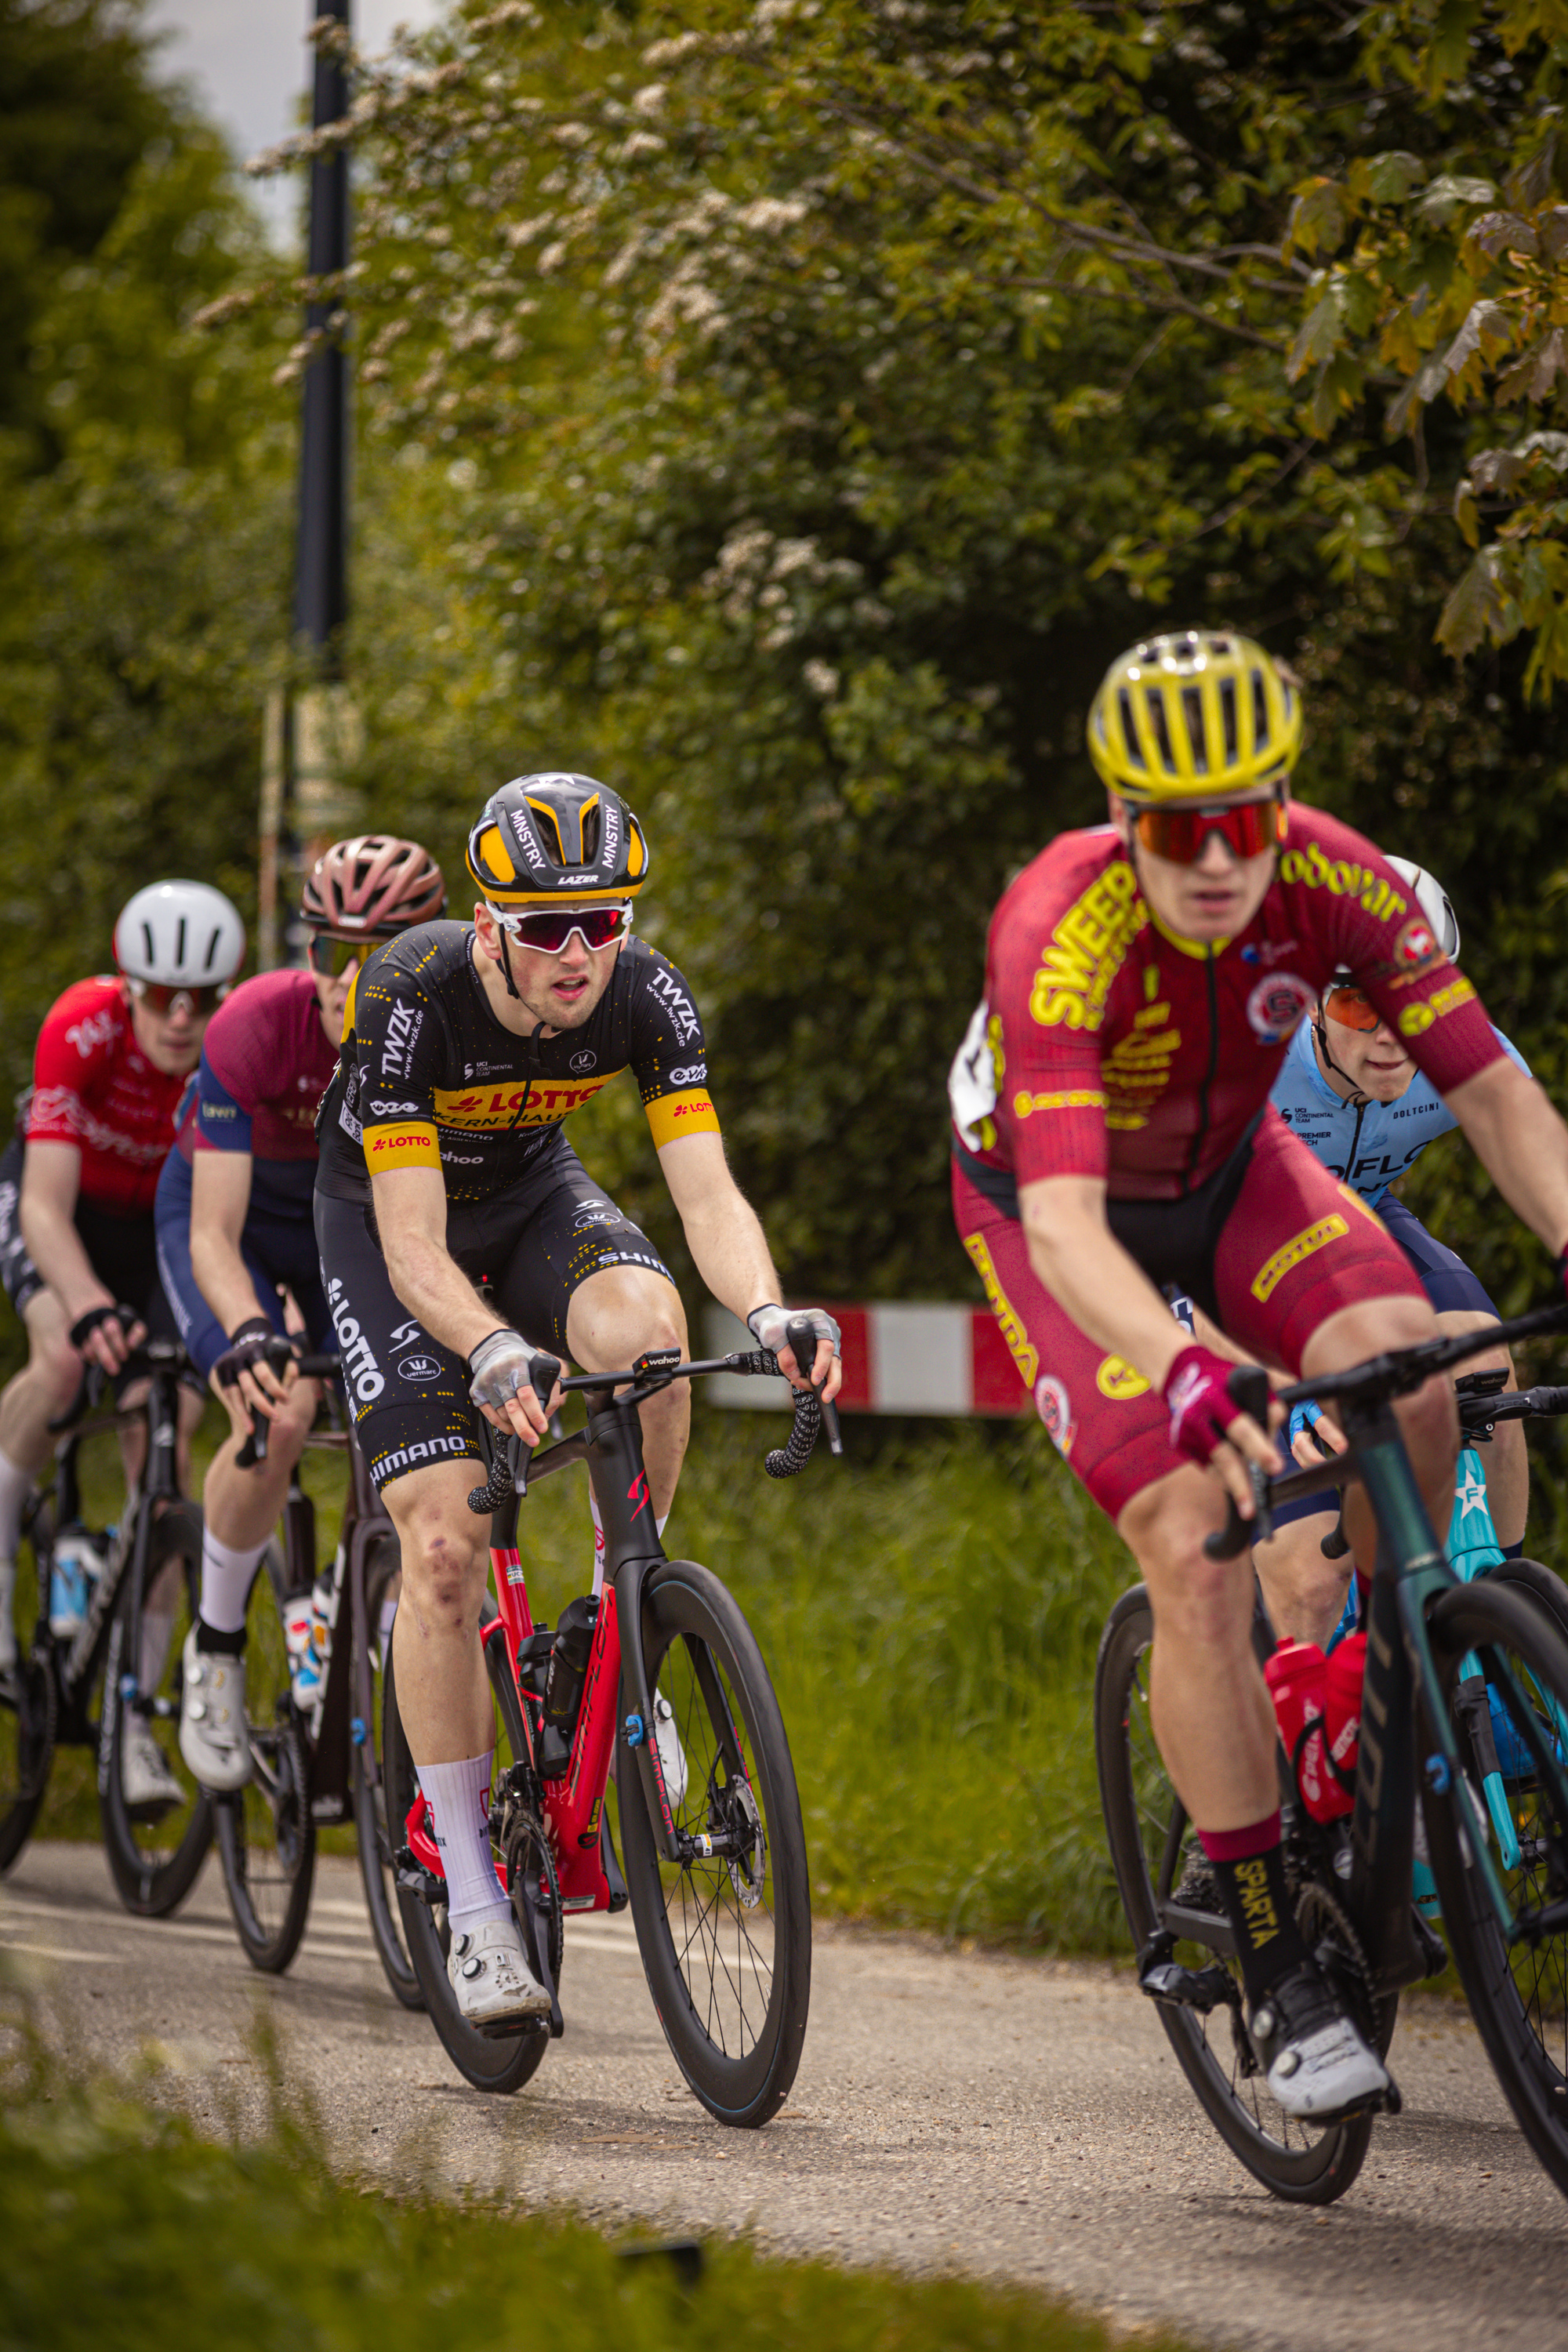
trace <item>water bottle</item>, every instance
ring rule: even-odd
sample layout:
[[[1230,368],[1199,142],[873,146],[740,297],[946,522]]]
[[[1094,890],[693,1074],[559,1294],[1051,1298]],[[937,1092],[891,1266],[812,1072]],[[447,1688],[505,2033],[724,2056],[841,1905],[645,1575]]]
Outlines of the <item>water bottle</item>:
[[[1323,1732],[1324,1692],[1327,1663],[1318,1644],[1282,1643],[1264,1667],[1287,1755],[1292,1759],[1298,1788],[1310,1814],[1326,1823],[1352,1811],[1352,1800],[1341,1789],[1327,1768]]]
[[[1368,1634],[1363,1631],[1348,1634],[1335,1648],[1327,1660],[1323,1696],[1324,1736],[1334,1769],[1342,1783],[1349,1781],[1352,1789],[1346,1791],[1346,1810],[1350,1809],[1359,1760],[1359,1733]]]
[[[541,1771],[546,1779],[561,1778],[566,1770],[582,1698],[599,1606],[596,1597],[585,1596],[569,1601],[559,1620],[545,1679]]]
[[[323,1696],[330,1657],[335,1587],[335,1564],[321,1573],[310,1591],[292,1596],[285,1605],[284,1631],[293,1700],[301,1712],[310,1713]]]
[[[72,1638],[80,1631],[106,1562],[85,1529],[70,1527],[57,1537],[51,1559],[49,1623],[51,1633],[63,1638]]]

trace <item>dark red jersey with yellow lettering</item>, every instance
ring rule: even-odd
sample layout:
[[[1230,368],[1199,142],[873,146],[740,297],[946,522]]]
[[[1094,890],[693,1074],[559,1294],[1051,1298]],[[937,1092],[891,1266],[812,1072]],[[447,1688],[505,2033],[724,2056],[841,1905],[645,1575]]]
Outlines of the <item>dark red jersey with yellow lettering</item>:
[[[1347,967],[1436,1088],[1446,1094],[1504,1052],[1471,985],[1443,956],[1414,896],[1372,844],[1335,818],[1293,803],[1273,882],[1254,919],[1238,937],[1205,946],[1167,934],[1143,898],[1128,853],[1110,826],[1061,835],[1037,856],[1001,898],[989,929],[985,995],[953,1070],[953,1105],[965,1160],[1011,1173],[1020,1184],[1066,1173],[1104,1178],[1113,1199],[1179,1200],[1216,1172],[1236,1150],[1266,1101],[1290,1037],[1337,967]]]

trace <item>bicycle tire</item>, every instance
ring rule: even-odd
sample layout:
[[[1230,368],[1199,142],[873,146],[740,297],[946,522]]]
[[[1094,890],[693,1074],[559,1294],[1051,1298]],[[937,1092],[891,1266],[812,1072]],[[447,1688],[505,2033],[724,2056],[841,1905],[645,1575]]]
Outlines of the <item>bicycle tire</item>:
[[[1432,1868],[1442,1906],[1444,1928],[1477,2028],[1505,2097],[1524,2136],[1554,2184],[1568,2196],[1568,1933],[1508,1946],[1479,1878],[1468,1834],[1481,1813],[1472,1790],[1468,1826],[1451,1791],[1439,1795],[1424,1777],[1422,1796]],[[1441,1676],[1451,1686],[1465,1654],[1503,1654],[1530,1697],[1549,1698],[1568,1714],[1568,1647],[1554,1614],[1531,1589],[1489,1577],[1441,1595],[1429,1612],[1428,1628]],[[1516,1908],[1568,1898],[1568,1869],[1559,1862],[1568,1837],[1568,1806],[1562,1820],[1533,1776],[1505,1780],[1519,1834],[1521,1860],[1506,1882]],[[1462,1762],[1475,1769],[1463,1720],[1455,1720]]]
[[[446,1971],[450,1943],[444,1906],[432,1907],[422,1895],[399,1884],[397,1900],[404,1937],[433,2029],[458,2071],[475,2089],[502,2095],[518,2092],[540,2067],[548,2045],[548,2033],[536,2030],[502,2036],[482,2035],[462,2017]],[[383,1760],[391,1833],[398,1836],[417,1792],[416,1775],[397,1707],[394,1658],[388,1658],[383,1682]],[[504,1770],[510,1741],[504,1734],[497,1748],[497,1771]]]
[[[1543,1564],[1522,1557],[1508,1559],[1476,1581],[1483,1581],[1496,1587],[1511,1587],[1529,1592],[1546,1608],[1564,1639],[1568,1642],[1568,1583]]]
[[[30,1838],[47,1792],[58,1726],[58,1688],[52,1657],[35,1646],[42,1629],[36,1625],[25,1628],[18,1619],[15,1625],[16,1658],[13,1672],[0,1678],[0,1877],[13,1867]],[[34,1585],[38,1597],[35,1618],[45,1610],[52,1538],[52,1517],[44,1502],[39,1503],[27,1531],[35,1562]]]
[[[136,1916],[159,1917],[170,1915],[188,1895],[202,1867],[215,1834],[210,1800],[188,1772],[172,1738],[161,1751],[185,1793],[173,1815],[174,1842],[161,1836],[170,1816],[144,1824],[135,1818],[124,1801],[121,1770],[127,1712],[121,1688],[123,1661],[138,1657],[142,1633],[133,1608],[133,1577],[127,1570],[111,1623],[105,1668],[97,1764],[100,1821],[110,1873],[121,1902]],[[184,1634],[196,1614],[202,1542],[202,1517],[196,1506],[180,1500],[163,1510],[153,1522],[144,1589],[151,1593],[163,1572],[179,1563],[184,1573],[172,1580],[178,1598],[170,1643],[161,1664],[158,1695],[177,1724]],[[150,1832],[146,1846],[138,1838],[143,1827]]]
[[[371,1714],[351,1748],[351,1795],[355,1822],[357,1854],[373,1937],[390,1990],[404,2008],[417,2011],[425,2008],[425,1997],[404,1939],[399,1910],[384,1763],[379,1627],[379,1609],[393,1575],[400,1573],[400,1549],[395,1538],[373,1546],[364,1570],[365,1622],[356,1627],[356,1639],[367,1645],[372,1696]],[[359,1661],[356,1657],[353,1689],[360,1689]],[[366,1769],[373,1759],[377,1770],[374,1784]]]
[[[623,1675],[616,1771],[625,1873],[645,1973],[670,2052],[693,2094],[719,2121],[755,2128],[777,2113],[794,2082],[805,2041],[810,1994],[811,1925],[806,1851],[795,1780],[783,1718],[761,1653],[738,1605],[721,1580],[701,1566],[679,1560],[660,1563],[643,1585],[641,1630],[647,1686],[668,1698],[685,1759],[685,1793],[670,1792],[676,1827],[695,1832],[740,1832],[752,1836],[749,1851],[738,1860],[694,1860],[678,1871],[664,1860],[624,1726],[632,1702]],[[724,1953],[733,1927],[734,1973]],[[679,1900],[679,1938],[671,1916]]]
[[[1164,1772],[1149,1718],[1144,1665],[1153,1639],[1153,1617],[1146,1589],[1139,1584],[1118,1600],[1102,1633],[1097,1661],[1094,1709],[1097,1768],[1112,1866],[1136,1951],[1167,1923],[1167,1908],[1195,1847],[1186,1830],[1186,1816]],[[1268,2097],[1260,2075],[1242,2073],[1226,2001],[1207,2014],[1163,2001],[1153,2004],[1185,2078],[1223,2140],[1248,2171],[1282,2201],[1326,2206],[1350,2189],[1364,2159],[1373,2129],[1370,2115],[1317,2127],[1284,2114]],[[1197,1969],[1217,1961],[1239,1982],[1226,1924],[1215,1913],[1215,1941],[1203,1941],[1203,1911],[1186,1906],[1174,1957]]]

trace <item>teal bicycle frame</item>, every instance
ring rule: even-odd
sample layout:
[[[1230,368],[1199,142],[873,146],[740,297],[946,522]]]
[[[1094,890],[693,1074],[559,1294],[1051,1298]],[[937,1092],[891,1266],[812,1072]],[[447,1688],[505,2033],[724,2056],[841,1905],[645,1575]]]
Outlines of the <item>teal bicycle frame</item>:
[[[1351,1908],[1368,1945],[1371,1966],[1381,1990],[1393,1991],[1426,1972],[1410,1925],[1415,1795],[1417,1699],[1433,1748],[1419,1760],[1425,1783],[1439,1797],[1464,1786],[1465,1775],[1431,1642],[1428,1612],[1440,1623],[1444,1596],[1462,1590],[1464,1580],[1438,1545],[1392,1410],[1392,1399],[1480,1349],[1563,1326],[1564,1311],[1553,1307],[1467,1339],[1439,1341],[1279,1391],[1278,1402],[1335,1398],[1342,1407],[1349,1450],[1331,1462],[1273,1483],[1254,1473],[1255,1500],[1266,1519],[1270,1494],[1280,1501],[1360,1477],[1379,1528],[1377,1555],[1367,1613],[1368,1640],[1357,1784],[1352,1822]],[[1549,1737],[1504,1659],[1494,1652],[1462,1663],[1497,1692],[1521,1748],[1563,1815],[1568,1815],[1568,1782],[1561,1744]],[[1568,1904],[1523,1919],[1514,1909],[1489,1841],[1471,1839],[1477,1870],[1505,1940],[1568,1928]],[[1233,1556],[1263,1530],[1240,1519],[1233,1507],[1226,1530],[1207,1541],[1215,1556]],[[1242,1393],[1247,1373],[1231,1379],[1232,1398],[1260,1419],[1267,1399]],[[1504,1850],[1503,1868],[1515,1867],[1519,1849],[1510,1822],[1512,1861]],[[1492,1565],[1501,1561],[1492,1530]]]

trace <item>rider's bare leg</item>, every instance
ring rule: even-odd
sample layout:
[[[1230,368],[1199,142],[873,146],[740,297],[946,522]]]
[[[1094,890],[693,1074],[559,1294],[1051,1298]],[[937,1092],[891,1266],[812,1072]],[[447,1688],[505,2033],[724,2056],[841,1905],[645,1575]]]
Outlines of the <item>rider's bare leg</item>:
[[[572,1295],[567,1314],[567,1345],[574,1361],[589,1372],[628,1366],[637,1355],[650,1349],[677,1348],[683,1358],[688,1352],[687,1327],[679,1293],[666,1277],[642,1266],[620,1265],[606,1268],[586,1279]],[[689,1438],[690,1412],[689,1382],[678,1381],[640,1408],[644,1456],[654,1512],[661,1523],[670,1510]]]
[[[65,1310],[54,1292],[43,1287],[27,1301],[22,1314],[28,1338],[28,1361],[0,1391],[0,1454],[31,1479],[47,1463],[55,1442],[47,1428],[48,1421],[62,1412],[73,1400],[81,1376],[82,1359],[69,1344]]]
[[[246,1469],[237,1467],[237,1456],[251,1431],[251,1419],[237,1388],[226,1389],[213,1382],[214,1391],[228,1411],[232,1432],[215,1454],[206,1473],[203,1497],[205,1524],[222,1543],[237,1551],[265,1544],[280,1517],[288,1486],[315,1418],[321,1391],[314,1381],[297,1380],[269,1423],[266,1461]]]
[[[1213,1561],[1203,1549],[1205,1537],[1226,1523],[1225,1498],[1217,1480],[1194,1465],[1184,1465],[1143,1489],[1121,1512],[1117,1528],[1133,1553],[1149,1591],[1155,1621],[1151,1669],[1151,1717],[1166,1769],[1193,1822],[1216,1832],[1241,1829],[1278,1809],[1274,1713],[1251,1644],[1253,1601],[1251,1560],[1246,1551],[1229,1560]]]
[[[1500,1423],[1484,1454],[1488,1504],[1500,1546],[1507,1547],[1523,1542],[1529,1502],[1529,1465],[1524,1427],[1521,1422]],[[1437,1330],[1446,1336],[1487,1329],[1494,1318],[1478,1310],[1446,1310],[1436,1315]],[[1503,1370],[1508,1388],[1516,1386],[1512,1360],[1507,1349],[1500,1346],[1476,1356],[1457,1369],[1460,1375],[1477,1371]],[[1439,1536],[1446,1532],[1447,1519],[1437,1523]]]
[[[1278,1638],[1325,1645],[1343,1612],[1352,1567],[1348,1553],[1334,1560],[1323,1558],[1321,1541],[1337,1528],[1337,1511],[1332,1508],[1284,1526],[1268,1543],[1254,1546],[1253,1557],[1271,1622]]]
[[[479,1622],[489,1565],[489,1521],[468,1512],[467,1497],[481,1474],[473,1459],[432,1465],[389,1481],[381,1496],[401,1539],[403,1592],[394,1628],[394,1657],[399,1711],[416,1765],[438,1764],[479,1757],[494,1744],[491,1699],[479,1642]]]
[[[447,1877],[448,1915],[457,1951],[468,1932],[509,1916],[508,1902],[494,1872],[485,1813],[495,1742],[492,1704],[479,1639],[479,1621],[489,1563],[489,1523],[468,1511],[467,1496],[476,1483],[477,1465],[471,1460],[446,1463],[407,1474],[385,1486],[382,1496],[401,1538],[403,1591],[393,1630],[394,1665],[399,1710],[424,1793],[429,1801]]]

